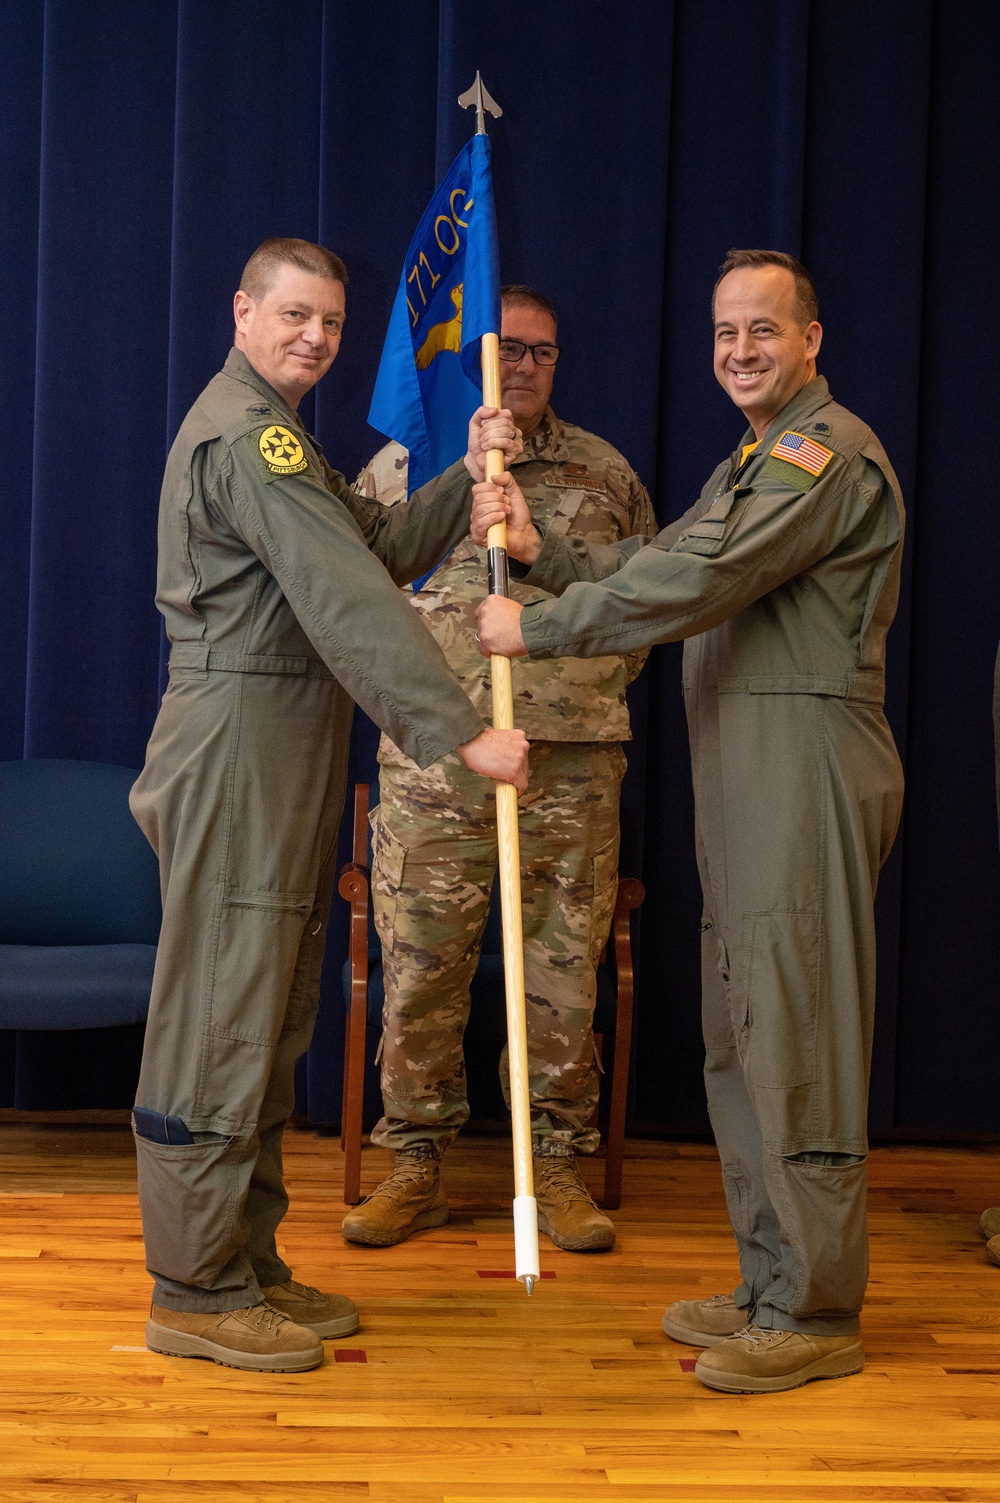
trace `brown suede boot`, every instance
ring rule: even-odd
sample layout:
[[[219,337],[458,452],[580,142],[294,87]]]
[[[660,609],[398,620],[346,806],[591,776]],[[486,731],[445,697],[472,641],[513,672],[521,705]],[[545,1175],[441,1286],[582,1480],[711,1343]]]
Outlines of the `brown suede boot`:
[[[569,1155],[535,1155],[533,1159],[535,1196],[537,1204],[539,1230],[547,1234],[558,1248],[576,1251],[592,1251],[610,1249],[615,1243],[615,1230],[613,1224],[598,1208],[581,1180],[574,1157]]]
[[[373,1192],[345,1217],[342,1223],[342,1234],[346,1240],[372,1246],[388,1246],[401,1242],[417,1230],[439,1226],[448,1221],[449,1208],[440,1180],[440,1163],[435,1157],[401,1151],[396,1153],[394,1170]]]
[[[359,1329],[359,1316],[356,1305],[346,1296],[322,1293],[318,1290],[291,1279],[284,1284],[261,1289],[264,1300],[288,1319],[312,1331],[321,1338],[333,1338],[351,1335]]]
[[[859,1335],[825,1337],[798,1332],[764,1329],[749,1323],[741,1332],[706,1350],[695,1364],[695,1375],[708,1387],[734,1393],[783,1392],[814,1380],[841,1377],[860,1372],[864,1364],[864,1349]]]
[[[208,1358],[222,1365],[255,1371],[280,1372],[298,1372],[320,1366],[324,1355],[321,1341],[315,1333],[295,1323],[266,1303],[227,1312],[200,1313],[176,1311],[153,1303],[146,1329],[146,1343],[151,1350],[167,1355]]]
[[[713,1296],[704,1300],[679,1301],[671,1304],[664,1314],[662,1323],[665,1333],[676,1341],[692,1346],[711,1347],[742,1330],[748,1322],[748,1311],[737,1306],[731,1294]]]

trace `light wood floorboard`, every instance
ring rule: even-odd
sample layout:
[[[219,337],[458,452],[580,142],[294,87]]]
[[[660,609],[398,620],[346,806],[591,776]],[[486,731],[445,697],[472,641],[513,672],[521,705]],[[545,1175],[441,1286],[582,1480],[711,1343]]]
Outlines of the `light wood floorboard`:
[[[588,1256],[559,1252],[542,1238],[544,1277],[531,1300],[513,1279],[480,1276],[512,1268],[510,1152],[503,1138],[463,1140],[447,1159],[445,1174],[454,1214],[450,1224],[383,1251],[345,1245],[339,1234],[341,1157],[335,1141],[292,1130],[286,1141],[292,1209],[283,1227],[283,1251],[302,1279],[353,1294],[362,1309],[363,1329],[348,1341],[328,1343],[325,1367],[302,1375],[259,1375],[148,1353],[142,1338],[148,1300],[130,1134],[123,1126],[19,1123],[0,1119],[0,1501],[11,1503],[512,1503],[844,1503],[865,1500],[1000,1500],[1000,1269],[987,1264],[977,1223],[982,1206],[1000,1201],[1000,1154],[995,1150],[883,1148],[871,1155],[872,1282],[863,1322],[868,1366],[857,1376],[773,1396],[726,1396],[706,1390],[689,1371],[696,1353],[664,1338],[659,1321],[666,1302],[732,1288],[737,1274],[714,1151],[706,1146],[630,1141],[615,1252]],[[365,1185],[372,1188],[388,1165],[388,1154],[364,1152]],[[584,1166],[596,1190],[602,1164]]]

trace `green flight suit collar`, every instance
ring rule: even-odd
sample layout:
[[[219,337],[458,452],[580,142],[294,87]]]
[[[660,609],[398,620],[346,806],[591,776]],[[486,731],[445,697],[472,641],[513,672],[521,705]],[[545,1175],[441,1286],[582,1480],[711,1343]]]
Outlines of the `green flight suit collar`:
[[[729,478],[726,484],[736,485],[755,461],[765,459],[788,428],[799,428],[830,401],[830,390],[825,376],[815,376],[804,386],[800,386],[791,401],[783,407],[758,443],[752,427],[746,430],[729,458]],[[740,457],[747,445],[753,446],[742,461]]]
[[[760,441],[737,471],[742,471],[756,459],[767,457],[777,441],[787,429],[796,430],[808,419],[831,400],[828,385],[825,378],[817,376],[801,388],[772,422]],[[735,452],[738,456],[746,445],[755,443],[755,434],[752,428],[748,428]]]
[[[301,430],[302,424],[301,419],[285,400],[252,366],[243,352],[234,346],[229,352],[223,369],[225,374],[252,388],[255,392],[264,397],[279,409],[289,422]]]

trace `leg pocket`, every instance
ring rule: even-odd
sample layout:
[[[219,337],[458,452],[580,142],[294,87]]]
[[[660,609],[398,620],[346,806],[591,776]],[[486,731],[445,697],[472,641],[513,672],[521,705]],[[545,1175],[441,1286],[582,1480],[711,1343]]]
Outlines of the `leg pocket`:
[[[256,1156],[254,1141],[240,1137],[182,1145],[158,1144],[136,1134],[139,1193],[148,1270],[151,1276],[205,1289],[212,1288],[224,1268],[240,1250],[244,1234],[241,1216]]]
[[[210,1033],[216,1037],[256,1046],[273,1047],[281,1031],[297,962],[304,924],[313,906],[313,894],[277,893],[263,894],[229,891],[223,902],[212,972]]]
[[[620,841],[617,833],[593,855],[593,893],[591,913],[590,956],[592,964],[596,967],[599,961],[601,952],[608,939],[617,898],[619,850]]]
[[[374,919],[379,938],[384,949],[391,949],[394,937],[397,902],[402,884],[407,849],[388,827],[379,805],[370,816],[373,850],[371,888]]]
[[[785,1089],[816,1083],[817,1015],[821,957],[820,916],[813,912],[771,912],[745,915],[747,955],[747,1071],[754,1084],[764,1088]]]

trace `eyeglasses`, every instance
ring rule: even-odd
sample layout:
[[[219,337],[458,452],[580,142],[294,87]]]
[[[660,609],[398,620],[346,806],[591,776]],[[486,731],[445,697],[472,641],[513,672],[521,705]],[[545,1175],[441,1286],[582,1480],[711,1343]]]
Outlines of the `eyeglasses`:
[[[530,345],[518,340],[508,339],[500,339],[499,344],[499,358],[507,363],[519,363],[529,350],[535,364],[543,366],[555,366],[561,353],[559,347],[550,343],[542,343]]]

